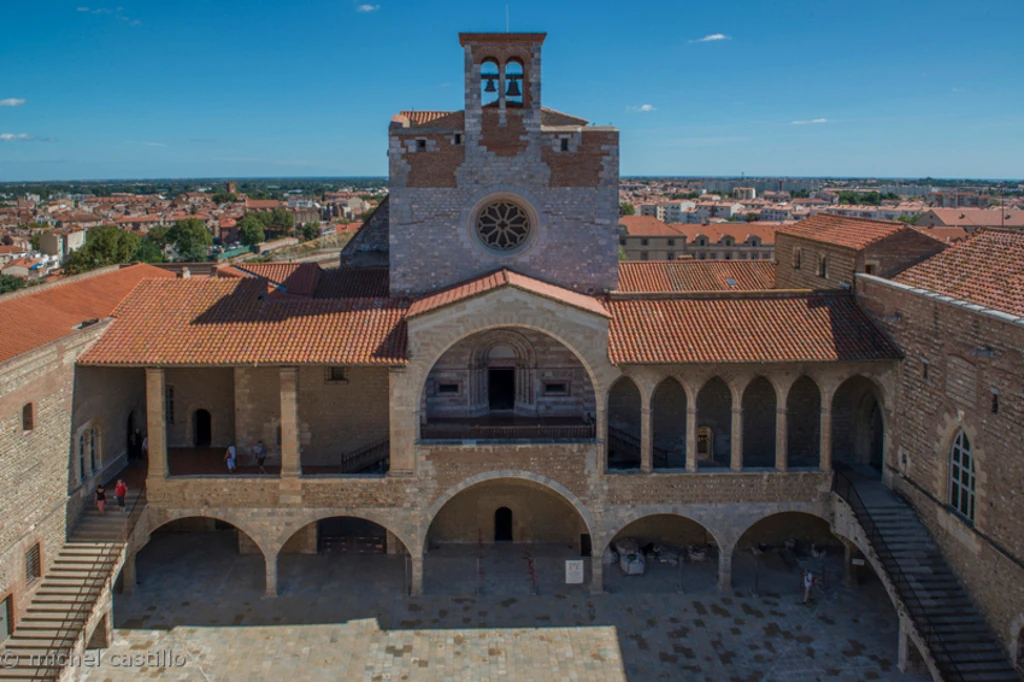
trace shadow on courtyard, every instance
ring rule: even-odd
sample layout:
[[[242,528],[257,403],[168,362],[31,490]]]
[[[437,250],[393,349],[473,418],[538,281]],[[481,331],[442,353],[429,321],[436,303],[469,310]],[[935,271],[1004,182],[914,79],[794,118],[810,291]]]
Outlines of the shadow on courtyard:
[[[811,607],[801,605],[799,575],[807,561],[742,555],[734,558],[734,590],[724,595],[717,591],[715,564],[652,565],[646,575],[624,577],[615,565],[605,567],[606,594],[591,595],[588,586],[564,586],[564,559],[555,548],[533,558],[536,580],[528,570],[523,546],[509,546],[503,551],[480,554],[468,550],[432,553],[427,561],[425,581],[427,596],[407,597],[406,558],[379,554],[281,555],[279,562],[280,597],[264,599],[264,567],[261,555],[239,555],[236,536],[230,532],[157,534],[137,558],[138,584],[134,596],[115,596],[115,626],[123,631],[258,626],[297,626],[374,620],[381,631],[448,631],[457,641],[485,630],[544,631],[614,628],[626,679],[788,679],[801,672],[820,679],[925,679],[901,674],[896,670],[898,619],[879,581],[868,573],[856,589],[841,586],[841,556],[814,560],[814,570],[824,569],[825,585]],[[755,571],[760,594],[753,593]]]

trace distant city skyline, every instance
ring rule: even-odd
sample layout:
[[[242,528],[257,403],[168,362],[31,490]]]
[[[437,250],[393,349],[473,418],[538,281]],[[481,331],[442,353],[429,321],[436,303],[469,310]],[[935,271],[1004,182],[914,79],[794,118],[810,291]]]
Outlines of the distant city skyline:
[[[625,177],[800,177],[999,180],[1024,177],[1024,84],[1017,68],[1024,58],[1015,28],[1024,20],[1024,2],[983,0],[967,10],[950,0],[858,3],[857,8],[799,0],[780,6],[740,0],[727,8],[653,0],[629,5],[601,0],[584,3],[509,2],[510,29],[548,31],[544,52],[544,105],[621,129],[621,174]],[[373,177],[386,175],[386,130],[391,116],[402,109],[462,109],[460,31],[505,30],[505,2],[416,3],[409,1],[298,0],[288,4],[234,1],[93,5],[80,2],[19,3],[4,10],[10,33],[0,48],[5,73],[0,85],[0,182],[119,179],[303,177]]]

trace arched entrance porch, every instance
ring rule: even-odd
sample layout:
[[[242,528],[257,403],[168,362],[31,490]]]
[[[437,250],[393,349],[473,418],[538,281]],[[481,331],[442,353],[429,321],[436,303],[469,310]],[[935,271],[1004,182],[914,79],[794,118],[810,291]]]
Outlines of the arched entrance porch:
[[[608,592],[649,593],[693,593],[715,588],[718,572],[719,546],[714,534],[698,521],[674,513],[657,513],[637,518],[620,529],[600,555],[604,571],[604,587]]]

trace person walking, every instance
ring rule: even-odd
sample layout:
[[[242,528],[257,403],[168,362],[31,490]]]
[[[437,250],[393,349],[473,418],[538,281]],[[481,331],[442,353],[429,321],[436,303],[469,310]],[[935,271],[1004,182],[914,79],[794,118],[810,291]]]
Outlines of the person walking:
[[[261,473],[266,474],[267,472],[264,467],[266,456],[266,448],[261,439],[254,448],[254,452],[257,464]]]
[[[117,505],[121,508],[122,513],[127,513],[126,505],[127,485],[123,479],[119,479],[116,484],[115,489],[115,496]]]
[[[802,604],[806,605],[814,599],[811,596],[811,592],[817,580],[812,571],[804,568],[803,575],[804,594]]]
[[[105,490],[101,483],[96,489],[95,494],[95,499],[98,510],[101,516],[105,516],[104,508],[106,499]]]
[[[236,449],[233,444],[228,447],[224,457],[229,473],[234,473],[236,470]]]

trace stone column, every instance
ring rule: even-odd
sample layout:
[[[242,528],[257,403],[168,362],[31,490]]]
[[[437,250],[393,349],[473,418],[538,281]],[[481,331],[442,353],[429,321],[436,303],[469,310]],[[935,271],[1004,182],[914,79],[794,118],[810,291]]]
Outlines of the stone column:
[[[697,472],[697,410],[696,406],[687,405],[687,412],[686,439],[686,470],[690,472]]]
[[[135,588],[137,583],[136,566],[136,552],[128,551],[123,564],[122,573],[122,594],[126,596],[130,596],[134,594]]]
[[[266,573],[265,586],[265,598],[271,598],[279,596],[278,587],[277,554],[269,555],[264,554]]]
[[[410,555],[410,596],[421,596],[424,592],[423,584],[424,578],[424,559],[422,555]]]
[[[718,586],[720,591],[725,592],[731,590],[731,574],[732,548],[719,547]]]
[[[299,371],[297,367],[281,367],[280,372],[280,407],[281,429],[281,477],[298,477],[301,473],[301,458],[299,440],[299,408],[298,401],[299,379]]]
[[[396,535],[393,534],[390,530],[386,530],[386,536],[385,540],[386,544],[386,554],[390,556],[399,555],[403,554],[403,545]]]
[[[641,460],[641,471],[650,473],[653,468],[653,434],[651,410],[649,406],[649,402],[645,396],[644,403],[648,403],[641,408],[641,434],[640,438]]]
[[[787,471],[788,463],[788,440],[787,409],[783,405],[776,408],[776,438],[775,465],[776,471],[783,472]]]
[[[823,404],[820,413],[820,469],[824,472],[832,472],[832,444],[831,431],[832,421],[830,408]]]
[[[742,472],[743,464],[743,411],[741,407],[732,407],[731,430],[731,452],[730,469],[735,472]]]
[[[415,444],[418,436],[421,419],[419,396],[414,387],[409,386],[409,372],[403,368],[392,368],[389,372],[389,440],[390,456],[389,476],[413,476],[415,471]]]
[[[591,556],[591,575],[590,592],[593,594],[601,594],[604,592],[603,581],[603,567],[601,555]]]
[[[166,405],[166,388],[165,373],[162,368],[146,368],[146,377],[147,433],[148,443],[148,478],[153,479],[164,479],[168,476],[167,457],[167,433],[165,409]]]

